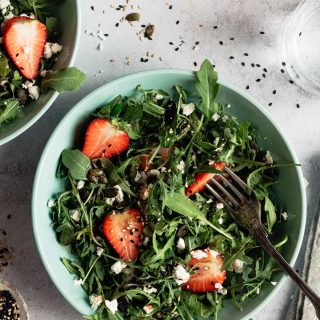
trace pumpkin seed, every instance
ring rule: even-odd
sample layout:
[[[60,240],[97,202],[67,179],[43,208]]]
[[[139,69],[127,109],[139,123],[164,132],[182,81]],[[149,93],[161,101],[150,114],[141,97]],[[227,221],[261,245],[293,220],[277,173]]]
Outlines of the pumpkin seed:
[[[146,28],[144,33],[144,37],[147,38],[153,37],[152,36],[155,30],[155,26],[151,24],[149,24]]]
[[[103,175],[104,171],[103,173],[103,170],[97,169],[91,169],[89,173],[91,176],[99,177]]]
[[[126,16],[126,20],[129,22],[139,21],[141,16],[139,13],[131,13]]]

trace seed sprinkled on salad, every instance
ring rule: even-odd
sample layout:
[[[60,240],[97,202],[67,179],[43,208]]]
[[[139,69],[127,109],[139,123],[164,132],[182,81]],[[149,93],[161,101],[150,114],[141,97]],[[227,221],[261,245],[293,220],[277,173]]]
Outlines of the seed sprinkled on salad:
[[[270,282],[276,270],[273,266],[273,261],[259,246],[254,238],[234,221],[222,202],[208,197],[206,193],[206,184],[213,180],[230,179],[225,169],[228,168],[237,172],[262,203],[262,219],[273,243],[280,248],[287,240],[286,235],[273,234],[274,226],[284,222],[273,201],[272,185],[277,182],[278,174],[270,152],[260,148],[257,132],[249,122],[238,121],[230,112],[231,106],[220,103],[217,97],[219,90],[218,75],[209,61],[205,60],[195,75],[195,92],[176,84],[170,94],[161,89],[137,87],[135,93],[128,97],[118,95],[96,110],[80,145],[63,151],[58,172],[60,178],[66,180],[65,189],[54,197],[51,216],[58,241],[71,249],[74,259],[60,258],[63,264],[88,294],[88,300],[96,314],[87,319],[108,319],[113,317],[136,320],[147,317],[162,319],[188,318],[217,316],[226,299],[232,299],[239,308],[245,300],[260,293]],[[74,212],[79,212],[75,220]]]

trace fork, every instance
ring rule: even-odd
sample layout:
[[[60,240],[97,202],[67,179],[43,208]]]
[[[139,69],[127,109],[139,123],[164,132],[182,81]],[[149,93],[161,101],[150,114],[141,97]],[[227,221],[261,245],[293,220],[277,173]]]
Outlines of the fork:
[[[248,187],[235,173],[225,166],[223,170],[225,173],[229,175],[233,183],[230,182],[222,173],[218,175],[220,181],[214,177],[206,184],[206,190],[223,204],[237,223],[249,231],[252,236],[259,242],[261,246],[279,265],[291,278],[311,301],[315,309],[318,319],[320,319],[320,298],[299,275],[287,262],[271,243],[268,238],[268,234],[265,229],[261,221],[261,205],[254,193],[250,192]]]

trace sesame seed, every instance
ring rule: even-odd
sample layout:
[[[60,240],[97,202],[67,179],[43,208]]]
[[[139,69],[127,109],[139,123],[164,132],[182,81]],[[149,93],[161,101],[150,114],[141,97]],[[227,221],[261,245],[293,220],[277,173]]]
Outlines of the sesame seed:
[[[300,108],[300,104],[296,104],[296,107],[299,108]]]
[[[267,73],[267,71],[268,73],[267,68],[263,68],[263,71]]]
[[[275,95],[277,93],[276,89],[275,91],[274,89],[272,93]]]
[[[256,67],[261,67],[261,65],[260,64],[256,64]]]
[[[219,41],[219,44],[222,45],[223,45],[223,41]]]
[[[169,45],[174,45],[174,43],[173,42],[169,42]]]
[[[228,40],[234,41],[234,38],[232,37]]]
[[[178,51],[179,49],[179,47],[177,47],[173,50]]]
[[[245,62],[241,62],[241,65],[244,66],[245,66]]]
[[[169,9],[170,10],[174,7],[171,5],[168,7]]]
[[[119,23],[117,22],[115,25],[115,27],[119,27]]]
[[[256,82],[260,82],[262,80],[258,78],[257,80],[256,78]]]
[[[234,59],[234,56],[230,56],[229,59],[232,59],[230,60]]]
[[[255,67],[255,64],[253,63],[251,63],[251,67]]]
[[[299,34],[299,38],[302,34],[302,33],[301,31]]]
[[[266,78],[266,74],[262,74],[262,77],[265,78]]]
[[[215,25],[214,27],[213,25],[213,29],[217,29],[219,27]]]
[[[195,45],[199,45],[200,43],[201,42],[197,41],[196,40]]]
[[[286,66],[286,62],[282,62],[282,66]]]
[[[195,67],[197,66],[197,62],[195,62],[193,63]]]
[[[246,89],[249,90],[249,85],[248,86],[247,84]]]
[[[293,80],[289,80],[289,83],[294,84],[294,81]]]
[[[249,54],[248,53],[244,53],[244,56],[249,56]]]
[[[285,72],[284,69],[279,70],[282,72],[280,73],[284,73]]]
[[[268,105],[268,106],[272,106],[272,105],[271,101]]]
[[[178,19],[176,22],[176,24],[177,26],[180,22]]]
[[[265,32],[264,31],[260,31],[260,34],[265,34]]]
[[[90,7],[93,12],[95,9],[93,5]]]

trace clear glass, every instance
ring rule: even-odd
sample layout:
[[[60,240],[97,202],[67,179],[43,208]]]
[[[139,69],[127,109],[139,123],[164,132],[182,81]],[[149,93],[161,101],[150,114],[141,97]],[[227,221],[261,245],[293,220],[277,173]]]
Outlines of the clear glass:
[[[282,48],[283,59],[286,64],[287,71],[293,80],[302,88],[309,92],[320,96],[320,0],[303,0],[298,6],[290,18],[287,26],[283,35]]]

